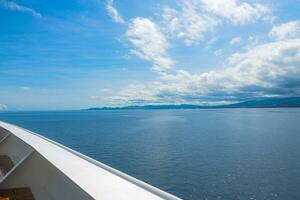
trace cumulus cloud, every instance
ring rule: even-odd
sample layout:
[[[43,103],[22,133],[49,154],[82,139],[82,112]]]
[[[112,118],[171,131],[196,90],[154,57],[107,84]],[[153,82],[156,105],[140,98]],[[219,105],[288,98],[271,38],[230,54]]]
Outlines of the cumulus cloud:
[[[292,21],[278,25],[272,27],[272,29],[269,34],[270,37],[280,40],[290,38],[294,38],[300,35],[300,21]]]
[[[132,45],[131,52],[136,55],[142,59],[147,60],[153,63],[152,69],[157,72],[161,73],[170,68],[174,65],[174,61],[167,55],[167,51],[170,45],[165,36],[160,30],[158,26],[151,20],[147,18],[136,18],[132,20],[126,33],[126,36]]]
[[[190,45],[194,43],[202,40],[207,32],[212,31],[217,24],[218,24],[218,20],[206,14],[201,12],[201,8],[193,4],[189,1],[182,1],[180,4],[181,9],[177,10],[169,7],[164,7],[162,16],[163,22],[167,28],[167,32],[172,34],[181,39],[186,43],[184,44]]]
[[[0,0],[0,6],[1,6],[7,9],[15,11],[23,12],[28,13],[36,17],[41,17],[42,15],[38,12],[31,8],[26,7],[18,4],[12,1],[4,0]]]
[[[178,9],[167,7],[163,7],[162,12],[162,20],[166,32],[184,41],[188,45],[194,44],[204,39],[207,33],[211,32],[225,21],[227,21],[235,25],[242,25],[254,22],[258,20],[267,20],[272,19],[271,10],[268,6],[257,3],[252,3],[252,4],[235,0],[219,0],[215,1],[209,0],[178,0]]]
[[[122,24],[126,23],[125,22],[125,21],[119,13],[117,9],[113,6],[113,0],[108,0],[106,7],[107,11],[109,15],[114,21],[114,22]]]
[[[300,95],[300,39],[290,39],[292,40],[280,41],[256,46],[244,53],[233,54],[229,59],[228,63],[228,67],[223,70],[217,71],[210,71],[198,74],[192,74],[183,70],[177,70],[174,74],[169,73],[160,76],[158,80],[147,86],[141,86],[137,85],[131,86],[113,98],[127,104],[141,104],[164,103],[200,103],[206,100],[213,101],[234,101],[249,98],[269,96],[293,96]]]
[[[242,38],[240,37],[235,37],[231,39],[229,43],[231,44],[229,45],[236,45],[241,44],[242,40]]]
[[[237,0],[219,0],[215,1],[209,0],[199,0],[199,1],[207,11],[224,18],[235,24],[244,24],[255,21],[259,19],[269,18],[270,12],[271,14],[271,9],[267,6],[262,4],[256,3],[252,4],[245,2],[241,2]]]

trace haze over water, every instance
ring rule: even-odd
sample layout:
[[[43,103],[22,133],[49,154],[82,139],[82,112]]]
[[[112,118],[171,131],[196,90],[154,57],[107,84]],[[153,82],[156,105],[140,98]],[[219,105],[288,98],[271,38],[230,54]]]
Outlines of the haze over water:
[[[0,120],[16,124],[50,138],[102,162],[182,198],[190,200],[207,199],[275,199],[295,200],[300,198],[300,108],[287,109],[273,108],[271,109],[218,109],[196,110],[130,110],[54,112],[18,112],[0,113]]]

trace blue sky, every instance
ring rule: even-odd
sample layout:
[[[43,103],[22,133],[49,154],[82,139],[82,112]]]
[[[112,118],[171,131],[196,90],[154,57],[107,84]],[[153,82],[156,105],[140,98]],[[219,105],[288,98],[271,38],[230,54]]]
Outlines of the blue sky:
[[[223,104],[261,97],[275,97],[300,96],[300,0],[220,0],[216,1],[206,0],[164,0],[160,1],[148,0],[63,0],[39,1],[35,0],[17,1],[0,0],[0,109],[21,110],[73,109],[100,106],[107,106],[155,104],[178,104],[182,103],[201,104]]]

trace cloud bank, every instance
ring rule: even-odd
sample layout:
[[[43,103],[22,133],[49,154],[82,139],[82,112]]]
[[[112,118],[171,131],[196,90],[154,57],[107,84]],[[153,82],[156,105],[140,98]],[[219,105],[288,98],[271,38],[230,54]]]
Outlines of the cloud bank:
[[[124,104],[145,104],[168,103],[189,103],[200,104],[205,101],[237,101],[243,99],[259,97],[282,96],[295,96],[300,95],[300,39],[291,39],[289,40],[274,42],[256,46],[244,53],[237,53],[230,56],[228,63],[228,67],[220,71],[210,71],[198,74],[192,74],[184,70],[178,70],[174,73],[165,74],[160,76],[158,80],[149,85],[132,85],[122,91],[119,95],[112,97],[112,100],[121,102]]]
[[[130,43],[130,51],[137,56],[152,63],[152,70],[159,73],[156,80],[149,84],[131,84],[110,99],[115,104],[173,104],[184,103],[201,104],[209,102],[217,103],[234,102],[258,97],[295,96],[300,96],[300,53],[299,22],[295,21],[273,26],[268,36],[276,40],[262,44],[259,36],[249,36],[248,43],[240,37],[234,37],[229,42],[230,46],[245,44],[243,53],[235,53],[228,57],[226,66],[221,70],[213,70],[195,74],[177,67],[174,59],[169,56],[168,51],[174,38],[181,40],[188,46],[197,44],[207,39],[207,33],[212,33],[218,27],[225,23],[235,26],[240,26],[261,21],[272,22],[275,18],[270,7],[259,3],[250,3],[234,0],[211,1],[207,0],[178,0],[178,7],[163,6],[162,11],[157,20],[143,17],[138,17],[131,20],[125,36]],[[220,49],[215,51],[216,56],[220,56],[224,52]]]

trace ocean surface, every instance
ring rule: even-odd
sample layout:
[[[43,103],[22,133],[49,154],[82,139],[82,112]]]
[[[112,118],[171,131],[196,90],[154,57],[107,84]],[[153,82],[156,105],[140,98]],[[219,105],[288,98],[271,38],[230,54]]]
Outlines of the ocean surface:
[[[16,124],[38,133],[63,144],[91,157],[182,198],[187,200],[216,199],[232,200],[237,199],[266,199],[295,200],[300,199],[300,108],[273,108],[271,109],[218,109],[196,110],[127,110],[93,111],[43,112],[20,112],[0,113],[0,120]]]

